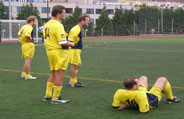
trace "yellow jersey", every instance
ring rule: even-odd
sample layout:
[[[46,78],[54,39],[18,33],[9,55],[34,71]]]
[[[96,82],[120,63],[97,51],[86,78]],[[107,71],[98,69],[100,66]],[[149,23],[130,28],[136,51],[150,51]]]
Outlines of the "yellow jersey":
[[[29,36],[30,39],[33,39],[33,27],[31,25],[27,24],[23,26],[22,26],[18,33],[18,35],[19,39],[22,44],[26,43],[26,42]]]
[[[60,42],[64,42],[67,43],[66,34],[66,33],[63,26],[59,21],[55,20],[51,19],[53,20],[49,20],[44,26],[43,31],[44,42],[46,49],[47,50],[51,50],[62,49],[62,45],[60,45]]]
[[[75,25],[70,31],[68,36],[68,40],[72,42],[74,42],[75,46],[71,48],[74,49],[82,49],[82,34],[81,29],[79,25]]]
[[[118,107],[122,105],[122,104],[126,104],[128,107],[133,108],[139,108],[139,111],[145,113],[143,112],[148,112],[149,110],[149,104],[146,93],[145,91],[137,91],[139,90],[133,91],[122,89],[118,89],[114,95],[114,97],[112,105],[114,107]]]

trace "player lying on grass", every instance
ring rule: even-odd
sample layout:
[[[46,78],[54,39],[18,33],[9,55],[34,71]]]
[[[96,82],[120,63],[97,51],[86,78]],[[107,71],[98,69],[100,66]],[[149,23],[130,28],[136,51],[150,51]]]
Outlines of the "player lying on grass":
[[[165,93],[167,98],[166,103],[170,104],[173,103],[180,102],[181,100],[173,95],[170,83],[168,81],[165,77],[162,77],[158,78],[154,85],[151,89],[152,90],[148,91],[148,84],[147,77],[143,76],[141,76],[139,80],[135,77],[129,77],[125,79],[123,83],[126,89],[118,89],[114,95],[114,97],[112,105],[114,110],[120,110],[128,108],[138,108],[141,113],[145,113],[149,111],[151,108],[155,108],[159,105],[158,104]]]

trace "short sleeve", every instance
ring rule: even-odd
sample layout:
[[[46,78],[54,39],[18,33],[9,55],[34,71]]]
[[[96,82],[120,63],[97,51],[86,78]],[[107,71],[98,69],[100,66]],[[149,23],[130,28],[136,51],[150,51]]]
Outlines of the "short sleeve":
[[[26,37],[30,37],[31,39],[31,35],[33,28],[27,28],[24,30],[25,34]]]
[[[66,41],[66,34],[64,33],[66,33],[64,29],[63,25],[58,25],[56,28],[55,34],[58,41],[58,42],[62,41]]]
[[[114,96],[112,106],[115,107],[119,107],[121,104],[121,102],[119,98],[119,95],[118,91],[117,91]]]
[[[76,40],[80,33],[80,29],[77,29],[75,28],[71,30],[69,34],[69,41],[74,42],[75,41],[76,43],[75,39]],[[78,42],[78,41],[77,40],[77,42]]]

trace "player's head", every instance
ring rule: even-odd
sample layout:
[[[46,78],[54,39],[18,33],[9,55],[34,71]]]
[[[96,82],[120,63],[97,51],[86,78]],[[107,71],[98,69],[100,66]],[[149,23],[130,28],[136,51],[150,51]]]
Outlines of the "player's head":
[[[66,15],[66,11],[64,6],[60,5],[57,5],[53,7],[52,10],[52,14],[51,12],[52,16],[53,17],[58,18],[60,20],[64,19],[64,18]]]
[[[27,23],[32,25],[36,25],[37,21],[37,17],[35,16],[29,16],[27,19]]]
[[[124,85],[126,89],[131,90],[137,90],[138,88],[138,79],[135,77],[128,77],[123,81],[123,85]]]
[[[88,26],[90,22],[90,17],[87,15],[83,15],[79,17],[78,22],[79,23],[83,26]]]

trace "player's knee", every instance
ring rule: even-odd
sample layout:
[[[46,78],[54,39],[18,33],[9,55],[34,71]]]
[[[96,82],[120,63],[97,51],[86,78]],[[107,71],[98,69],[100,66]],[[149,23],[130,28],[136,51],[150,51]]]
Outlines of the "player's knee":
[[[140,79],[142,80],[146,80],[149,79],[145,76],[141,76]]]
[[[83,64],[78,64],[77,67],[78,70],[82,65]]]
[[[168,81],[166,77],[159,77],[157,80],[159,81],[166,82]]]
[[[74,69],[70,69],[70,74],[76,73],[75,72],[75,70]]]

